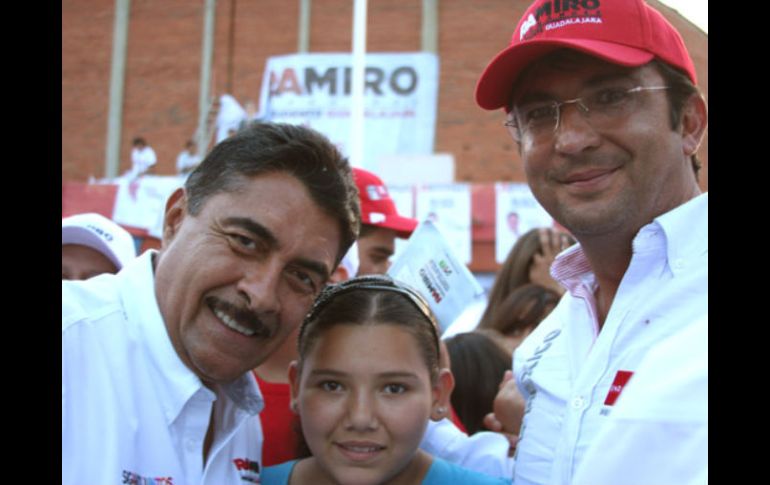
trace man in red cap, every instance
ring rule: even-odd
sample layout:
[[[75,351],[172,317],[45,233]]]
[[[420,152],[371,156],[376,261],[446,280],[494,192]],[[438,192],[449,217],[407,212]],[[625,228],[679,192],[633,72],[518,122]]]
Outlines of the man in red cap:
[[[511,394],[509,387],[517,387],[525,399],[524,418],[518,423],[490,422],[513,433],[520,423],[513,473],[514,484],[587,484],[694,483],[707,473],[706,405],[685,408],[670,400],[657,402],[655,388],[637,389],[627,397],[646,395],[647,402],[624,402],[624,388],[638,369],[641,382],[665,381],[666,375],[653,375],[639,366],[651,348],[672,348],[664,343],[708,313],[708,194],[701,194],[697,181],[698,160],[695,156],[707,126],[706,105],[696,86],[694,65],[677,30],[659,13],[641,0],[537,0],[527,9],[513,33],[511,43],[490,62],[477,83],[476,101],[484,109],[503,111],[510,136],[517,143],[530,188],[541,205],[580,242],[557,256],[550,273],[568,290],[556,308],[518,348],[513,357],[514,379],[504,386],[499,397]],[[612,455],[644,464],[626,468],[611,464],[616,473],[583,473],[610,465],[601,461],[607,450],[592,450],[598,434],[621,416],[625,417],[612,442],[634,452]],[[644,366],[682,374],[683,359],[669,354],[668,365]],[[705,339],[693,341],[689,356],[706,359]],[[687,388],[707,401],[707,378]]]
[[[357,242],[359,249],[359,268],[358,275],[375,274],[385,274],[391,264],[390,259],[395,251],[395,241],[396,237],[407,239],[418,225],[418,220],[399,215],[396,206],[385,185],[379,177],[373,173],[360,168],[353,168],[353,176],[359,192],[362,220],[361,228]]]

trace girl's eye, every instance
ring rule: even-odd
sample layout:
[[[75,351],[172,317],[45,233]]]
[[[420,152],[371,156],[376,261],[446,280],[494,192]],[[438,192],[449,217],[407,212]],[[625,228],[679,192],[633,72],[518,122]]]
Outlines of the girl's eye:
[[[387,384],[383,389],[383,391],[387,394],[401,394],[407,391],[406,386],[405,386],[401,384]]]
[[[320,387],[324,390],[328,392],[337,392],[341,391],[342,387],[338,382],[332,381],[325,381],[321,383],[320,382]]]

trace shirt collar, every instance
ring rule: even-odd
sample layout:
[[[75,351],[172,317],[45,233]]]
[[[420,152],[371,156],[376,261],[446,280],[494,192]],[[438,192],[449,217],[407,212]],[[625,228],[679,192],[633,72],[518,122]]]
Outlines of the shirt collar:
[[[678,276],[693,264],[702,264],[700,257],[708,254],[708,192],[694,198],[682,205],[656,218],[654,222],[658,224],[665,234],[668,265],[674,276]]]
[[[639,231],[633,242],[635,252],[641,247],[664,243],[668,265],[675,277],[692,264],[697,264],[697,258],[708,253],[708,193],[704,193],[670,211],[659,216]],[[579,286],[585,283],[593,284],[593,274],[590,264],[581,246],[577,244],[559,254],[555,259],[550,271],[553,278],[559,282],[573,294]],[[646,238],[649,242],[644,242]]]
[[[550,270],[551,276],[560,283],[573,295],[577,293],[577,288],[585,282],[585,278],[592,278],[592,272],[590,264],[580,244],[575,244],[558,255],[555,259]]]
[[[154,250],[148,250],[130,263],[121,272],[124,276],[121,291],[121,298],[128,323],[137,325],[143,337],[143,344],[152,363],[160,377],[159,381],[154,383],[156,397],[163,407],[166,419],[169,424],[175,420],[189,399],[202,390],[213,399],[213,395],[197,376],[180,359],[171,342],[155,296],[153,258],[159,253]],[[264,401],[251,372],[246,372],[243,376],[221,387],[227,397],[249,414],[258,414],[264,405]]]

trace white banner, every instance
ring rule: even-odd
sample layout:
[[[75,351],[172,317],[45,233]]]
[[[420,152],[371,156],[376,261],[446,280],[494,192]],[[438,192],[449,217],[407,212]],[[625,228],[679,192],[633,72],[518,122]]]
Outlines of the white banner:
[[[401,256],[397,259],[388,271],[389,275],[414,287],[425,297],[436,316],[442,333],[447,329],[466,308],[484,294],[483,289],[467,267],[459,260],[447,240],[436,228],[431,221],[426,220],[417,227]]]
[[[471,204],[471,194],[470,185],[462,183],[426,185],[417,187],[416,208],[416,218],[421,221],[431,220],[443,234],[457,255],[466,264],[470,264],[472,257]]]
[[[365,122],[363,167],[377,173],[376,161],[380,156],[399,154],[429,154],[433,153],[438,90],[438,57],[429,53],[376,53],[366,55],[365,86]],[[265,120],[309,126],[328,136],[346,156],[350,156],[350,131],[352,55],[347,53],[328,54],[296,54],[270,57],[267,61],[262,85],[260,103],[260,116]]]
[[[511,249],[519,237],[531,229],[539,227],[553,227],[553,219],[537,201],[526,183],[496,183],[495,187],[496,195],[496,259],[497,263],[503,263]]]
[[[152,237],[162,238],[162,223],[167,199],[175,190],[184,185],[185,177],[171,176],[159,176],[145,175],[131,181],[125,178],[116,179],[115,182],[118,186],[112,220],[119,224],[146,230]]]

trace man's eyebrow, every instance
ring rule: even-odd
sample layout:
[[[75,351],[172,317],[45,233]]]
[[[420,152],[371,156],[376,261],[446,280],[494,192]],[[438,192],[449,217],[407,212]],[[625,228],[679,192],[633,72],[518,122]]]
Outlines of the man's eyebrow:
[[[249,218],[243,217],[230,217],[223,220],[224,225],[233,226],[237,226],[251,233],[259,238],[264,242],[272,249],[276,249],[280,246],[278,241],[274,234],[271,231],[261,224]]]
[[[240,217],[230,217],[223,220],[224,225],[235,226],[239,227],[251,233],[262,241],[268,245],[269,249],[275,250],[280,248],[280,243],[273,233],[266,227],[250,218]],[[318,274],[324,281],[330,276],[330,269],[322,262],[305,258],[298,258],[293,262],[301,267]]]

